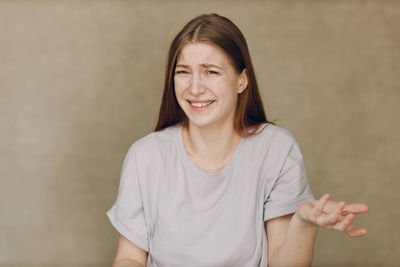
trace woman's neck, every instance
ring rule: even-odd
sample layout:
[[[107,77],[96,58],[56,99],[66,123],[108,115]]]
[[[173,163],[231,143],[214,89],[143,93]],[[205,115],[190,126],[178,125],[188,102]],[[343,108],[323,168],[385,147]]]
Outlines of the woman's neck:
[[[183,128],[183,136],[182,136],[186,152],[197,167],[207,172],[217,172],[223,168],[228,163],[234,152],[240,140],[240,136],[233,128],[233,126],[229,127],[228,125],[220,125],[217,127],[197,127],[190,124],[188,128]]]

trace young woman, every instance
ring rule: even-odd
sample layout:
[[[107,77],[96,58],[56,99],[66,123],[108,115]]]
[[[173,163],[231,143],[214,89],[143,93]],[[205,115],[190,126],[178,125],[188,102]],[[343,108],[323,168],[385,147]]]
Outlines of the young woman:
[[[368,212],[368,205],[329,201],[329,193],[314,201],[306,176],[302,156],[298,145],[292,135],[286,130],[276,126],[266,119],[247,45],[242,33],[229,19],[215,14],[194,17],[178,34],[170,46],[163,97],[158,122],[154,132],[134,143],[128,152],[123,165],[117,202],[107,213],[111,222],[120,234],[117,252],[113,266],[203,267],[286,266],[308,266],[312,264],[315,236],[319,227],[340,231],[355,237],[366,235],[366,230],[353,228],[354,214]]]

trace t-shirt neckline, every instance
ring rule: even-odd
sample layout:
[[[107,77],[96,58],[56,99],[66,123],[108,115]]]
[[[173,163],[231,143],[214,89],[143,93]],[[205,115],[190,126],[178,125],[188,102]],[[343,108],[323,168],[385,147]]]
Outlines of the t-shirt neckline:
[[[231,157],[222,169],[217,172],[213,173],[207,172],[199,168],[190,158],[185,149],[183,141],[183,127],[184,126],[180,125],[177,130],[177,138],[178,148],[185,164],[191,168],[191,170],[197,173],[202,176],[209,177],[225,177],[225,174],[231,170],[235,164],[235,162],[241,149],[242,144],[244,141],[244,137],[241,137],[238,144],[237,145],[234,152]]]

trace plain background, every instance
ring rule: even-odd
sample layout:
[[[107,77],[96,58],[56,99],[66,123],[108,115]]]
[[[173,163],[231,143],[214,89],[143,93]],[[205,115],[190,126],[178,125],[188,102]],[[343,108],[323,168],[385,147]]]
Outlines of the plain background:
[[[320,229],[317,240],[314,266],[398,266],[400,251],[399,222],[400,124],[400,1],[366,1],[207,1],[84,1],[33,0],[29,1],[0,1],[0,266],[110,266],[116,251],[117,232],[113,229],[105,214],[117,197],[120,169],[126,152],[134,141],[152,131],[156,121],[162,90],[167,50],[172,38],[188,20],[202,13],[216,12],[230,18],[241,28],[248,42],[268,117],[292,132],[301,146],[314,196],[319,197],[328,191],[335,200],[368,203],[372,211],[357,218],[354,224],[367,228],[370,234],[360,239],[351,239],[340,233]]]

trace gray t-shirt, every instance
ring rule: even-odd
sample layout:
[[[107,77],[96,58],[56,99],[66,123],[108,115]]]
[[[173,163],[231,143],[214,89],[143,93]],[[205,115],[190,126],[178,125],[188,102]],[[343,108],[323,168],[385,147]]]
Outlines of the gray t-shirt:
[[[232,157],[225,167],[217,173],[207,173],[198,168],[191,160],[185,151],[182,139],[182,126],[177,125],[159,132],[154,132],[139,140],[132,145],[127,154],[122,169],[118,196],[114,205],[107,213],[110,220],[119,233],[138,246],[149,252],[147,266],[156,267],[267,267],[267,246],[264,222],[272,218],[294,213],[301,203],[314,200],[308,183],[301,153],[298,145],[292,135],[285,129],[266,123],[259,129],[259,134],[241,139]]]

